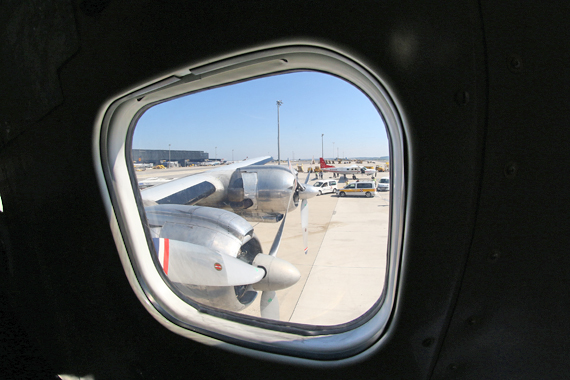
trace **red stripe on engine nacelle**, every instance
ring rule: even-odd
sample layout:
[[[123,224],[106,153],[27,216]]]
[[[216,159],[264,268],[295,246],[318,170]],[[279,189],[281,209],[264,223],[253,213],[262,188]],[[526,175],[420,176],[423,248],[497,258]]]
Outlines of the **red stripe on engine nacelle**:
[[[164,273],[168,275],[169,257],[169,239],[164,239],[164,252],[163,267]]]

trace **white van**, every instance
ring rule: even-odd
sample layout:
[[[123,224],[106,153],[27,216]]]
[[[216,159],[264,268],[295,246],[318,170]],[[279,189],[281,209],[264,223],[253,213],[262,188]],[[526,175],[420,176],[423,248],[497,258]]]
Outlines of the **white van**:
[[[315,182],[312,186],[318,189],[318,194],[316,195],[321,195],[327,193],[337,193],[337,180],[320,180],[316,182]]]
[[[382,177],[384,178],[380,178],[377,188],[377,191],[389,191],[390,185],[389,177]]]
[[[376,188],[374,182],[369,181],[357,182],[352,182],[347,185],[343,188],[338,190],[340,197],[344,197],[347,195],[361,196],[372,197],[376,195]]]

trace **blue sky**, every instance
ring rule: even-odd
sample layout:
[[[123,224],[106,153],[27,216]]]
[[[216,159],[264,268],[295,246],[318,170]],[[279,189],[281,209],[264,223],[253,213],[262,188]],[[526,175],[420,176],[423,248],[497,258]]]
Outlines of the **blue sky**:
[[[370,100],[359,90],[348,82],[327,74],[312,72],[298,72],[266,77],[193,94],[152,107],[139,120],[133,138],[133,149],[166,149],[179,150],[198,150],[208,152],[211,158],[222,158],[229,160],[237,160],[267,155],[277,158],[277,100],[284,102],[279,109],[281,159],[316,159],[321,156],[321,134],[324,134],[324,157],[329,158],[337,155],[351,157],[371,157],[388,156],[389,150],[384,123]]]

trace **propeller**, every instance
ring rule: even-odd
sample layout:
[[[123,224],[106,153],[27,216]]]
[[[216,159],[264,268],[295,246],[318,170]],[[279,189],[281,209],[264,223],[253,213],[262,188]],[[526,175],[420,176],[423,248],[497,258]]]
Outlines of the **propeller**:
[[[288,163],[289,169],[293,175],[294,179],[294,184],[292,188],[293,190],[291,193],[286,210],[279,228],[272,244],[269,254],[271,256],[276,256],[277,252],[279,248],[283,230],[286,219],[290,205],[295,193],[298,192],[300,197],[300,186],[298,183],[297,176],[294,171],[291,165],[290,160]]]
[[[303,232],[303,237],[304,251],[306,255],[308,252],[308,223],[309,219],[308,204],[307,200],[319,194],[319,190],[313,186],[308,185],[311,173],[307,173],[307,176],[303,184],[298,183],[296,174],[291,167],[289,163],[289,167],[292,173],[295,177],[295,191],[301,201],[300,211],[301,213],[301,225]]]
[[[262,295],[260,301],[260,310],[262,318],[280,320],[279,304],[275,290],[283,289],[296,283],[300,277],[300,272],[292,264],[276,258],[277,252],[279,248],[286,219],[291,202],[296,192],[300,192],[300,186],[298,183],[297,176],[292,167],[290,161],[288,161],[288,167],[294,177],[294,182],[286,211],[284,215],[280,226],[277,232],[268,255],[258,254],[252,264],[265,269],[268,275],[261,281],[252,286],[254,290],[262,290]],[[290,268],[286,268],[281,262],[290,265]],[[272,258],[270,263],[266,262],[268,257]],[[274,265],[266,266],[268,264],[279,264],[275,266]]]
[[[301,225],[303,232],[303,237],[304,253],[307,254],[308,252],[308,225],[309,215],[308,202],[306,197],[302,197],[301,208],[300,213],[301,211]],[[309,172],[304,183],[304,188],[307,192],[307,184],[310,178],[310,174]],[[317,193],[315,188],[315,190],[315,196]]]
[[[309,217],[308,208],[308,203],[306,199],[303,199],[301,203],[301,225],[303,232],[303,237],[304,253],[307,254],[308,252],[308,221]]]
[[[256,283],[251,285],[252,290],[262,291],[260,302],[261,317],[263,318],[279,320],[279,303],[277,298],[276,291],[287,288],[297,283],[301,276],[299,270],[292,264],[276,257],[259,253],[251,264],[266,271],[266,275],[263,279]]]
[[[318,195],[318,189],[312,186],[307,184],[310,178],[310,173],[308,173],[303,185],[298,182],[297,176],[289,161],[289,168],[295,179],[293,188],[294,190],[291,194],[287,209],[288,212],[292,199],[296,193],[301,201],[301,225],[303,232],[303,241],[305,254],[308,254],[308,222],[309,218],[308,205],[308,199]],[[287,212],[286,212],[283,219],[272,246],[269,255],[275,256],[279,246]]]
[[[279,309],[279,303],[275,291],[263,291],[260,302],[260,310],[262,318],[277,320],[281,319],[280,318]]]

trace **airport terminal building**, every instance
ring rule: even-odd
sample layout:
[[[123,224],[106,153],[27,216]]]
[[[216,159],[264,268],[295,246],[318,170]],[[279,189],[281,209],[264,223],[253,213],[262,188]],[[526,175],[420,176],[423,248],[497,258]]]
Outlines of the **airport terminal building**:
[[[164,164],[170,160],[172,162],[178,162],[179,166],[187,166],[193,163],[200,163],[209,160],[209,153],[202,151],[171,150],[161,150],[139,149],[132,149],[132,156],[134,164],[151,164],[155,165]]]

